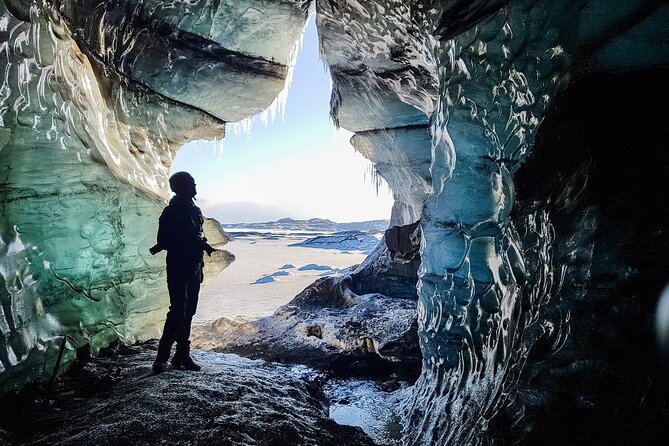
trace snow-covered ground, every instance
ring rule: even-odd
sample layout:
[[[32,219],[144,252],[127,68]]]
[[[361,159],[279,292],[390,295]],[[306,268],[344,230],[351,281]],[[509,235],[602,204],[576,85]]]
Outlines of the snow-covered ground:
[[[330,245],[327,250],[320,247],[288,246],[311,239],[315,234],[302,234],[274,232],[256,233],[249,232],[242,236],[236,237],[224,247],[236,256],[236,260],[215,279],[200,294],[200,300],[194,324],[205,324],[222,317],[248,320],[270,315],[280,306],[285,304],[301,291],[320,277],[332,274],[338,274],[350,267],[361,263],[366,256],[362,250],[355,250],[348,244],[338,249],[336,245]]]

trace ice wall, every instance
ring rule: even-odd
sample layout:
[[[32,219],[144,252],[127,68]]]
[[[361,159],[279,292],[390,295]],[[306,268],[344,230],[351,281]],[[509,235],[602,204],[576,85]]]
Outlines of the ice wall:
[[[148,249],[155,241],[157,219],[169,194],[166,181],[172,157],[182,144],[193,139],[222,139],[226,122],[242,119],[269,106],[283,87],[292,50],[306,20],[309,2],[258,2],[243,5],[232,2],[71,1],[6,1],[0,6],[0,69],[3,74],[0,96],[0,274],[0,393],[36,378],[48,378],[54,371],[58,349],[64,346],[64,365],[73,359],[75,349],[86,345],[95,350],[115,339],[129,342],[158,336],[167,305],[163,255],[149,256]],[[233,259],[223,251],[214,254],[205,270],[214,276]],[[219,247],[226,242],[218,236]]]
[[[570,329],[569,318],[585,321],[587,313],[572,314],[560,291],[569,255],[580,259],[578,274],[588,277],[598,218],[586,219],[574,239],[557,230],[552,206],[523,206],[516,209],[515,176],[532,153],[536,135],[557,94],[575,81],[603,71],[625,71],[669,65],[669,7],[662,1],[549,0],[315,1],[322,54],[333,76],[332,117],[340,125],[356,133],[352,144],[373,162],[396,194],[391,224],[401,226],[421,220],[421,267],[419,271],[419,331],[424,368],[407,408],[406,442],[410,444],[476,444],[488,439],[490,420],[513,399],[530,353],[540,344],[548,356],[563,345]],[[0,90],[0,146],[1,224],[0,386],[3,390],[32,378],[50,375],[58,345],[65,337],[68,359],[77,345],[89,343],[94,349],[116,338],[130,341],[156,334],[164,303],[162,260],[144,255],[155,234],[154,225],[167,189],[165,179],[174,150],[192,138],[221,138],[225,123],[241,119],[268,106],[283,87],[294,43],[304,23],[311,2],[282,0],[157,2],[147,0],[87,1],[5,0],[0,15],[0,50],[4,76]],[[568,253],[556,241],[575,247]]]
[[[513,176],[532,150],[536,134],[555,95],[574,80],[602,70],[620,70],[668,64],[667,31],[661,28],[669,9],[661,2],[629,2],[614,5],[600,1],[558,2],[524,1],[344,2],[317,1],[318,23],[325,60],[330,64],[333,79],[332,114],[341,126],[356,132],[353,144],[374,162],[398,198],[392,219],[401,225],[421,217],[422,243],[419,277],[419,334],[424,357],[423,370],[410,405],[406,441],[410,444],[476,444],[486,438],[490,419],[514,397],[516,385],[532,347],[539,341],[557,351],[569,332],[569,309],[559,303],[563,266],[553,259],[555,233],[549,208],[534,207],[510,220],[515,198]]]
[[[417,221],[421,216],[422,203],[429,190],[430,139],[428,131],[430,117],[434,111],[437,88],[436,65],[430,42],[435,39],[423,29],[420,22],[411,21],[414,5],[404,2],[339,2],[317,1],[317,22],[322,56],[329,67],[333,83],[331,113],[335,123],[356,133],[351,142],[362,154],[375,163],[377,173],[387,180],[395,196],[395,204],[391,218],[391,225],[406,225]]]
[[[496,13],[474,27],[435,46],[440,72],[438,104],[432,127],[433,145],[432,173],[433,189],[423,208],[423,260],[419,274],[419,332],[425,359],[421,379],[417,385],[410,427],[415,443],[466,444],[475,442],[486,429],[486,423],[512,390],[518,374],[543,322],[539,317],[540,308],[553,294],[552,236],[549,215],[543,214],[527,215],[522,228],[515,227],[508,218],[515,200],[512,174],[531,148],[534,136],[555,92],[565,84],[571,49],[564,40],[574,22],[561,20],[573,14],[571,5],[537,2],[517,2],[511,7]],[[554,321],[557,335],[562,321]]]

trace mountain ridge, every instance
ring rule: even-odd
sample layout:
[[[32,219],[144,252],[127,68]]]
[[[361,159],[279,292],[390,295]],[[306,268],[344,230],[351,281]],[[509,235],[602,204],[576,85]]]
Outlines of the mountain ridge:
[[[349,222],[339,223],[328,219],[318,218],[305,219],[303,220],[287,217],[274,221],[265,222],[245,223],[222,224],[222,228],[249,229],[262,229],[266,230],[270,229],[289,230],[320,231],[332,231],[336,232],[347,231],[360,231],[364,232],[371,231],[383,231],[388,228],[389,220],[373,220],[358,222]]]

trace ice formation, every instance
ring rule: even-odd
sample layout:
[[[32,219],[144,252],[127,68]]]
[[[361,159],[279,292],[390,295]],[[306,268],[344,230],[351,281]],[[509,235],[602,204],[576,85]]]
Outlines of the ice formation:
[[[475,444],[485,439],[491,418],[513,400],[517,383],[533,345],[540,341],[559,350],[569,330],[569,307],[547,306],[560,290],[566,269],[552,260],[555,234],[549,211],[540,207],[510,219],[515,197],[513,177],[530,153],[538,130],[555,96],[575,80],[605,70],[620,70],[667,65],[669,53],[661,43],[669,37],[660,25],[669,15],[667,4],[639,2],[612,5],[596,1],[537,1],[334,2],[316,1],[322,51],[333,76],[332,114],[340,125],[355,132],[353,144],[374,162],[379,173],[388,181],[397,198],[390,224],[406,225],[420,219],[422,231],[418,321],[424,368],[408,408],[407,444]]]
[[[167,305],[163,254],[152,258],[147,251],[155,239],[155,224],[169,191],[166,180],[171,160],[179,147],[191,139],[222,139],[226,121],[240,120],[269,106],[283,87],[290,50],[305,24],[307,5],[297,2],[281,2],[270,9],[265,3],[201,2],[5,1],[0,9],[0,67],[4,74],[0,91],[0,175],[2,186],[1,206],[0,261],[3,286],[0,291],[0,391],[5,391],[27,381],[53,375],[59,348],[65,351],[63,365],[73,358],[75,349],[88,345],[94,350],[117,338],[128,342],[157,336]],[[220,250],[207,267],[210,277],[231,261],[231,256]],[[218,238],[209,226],[207,236]]]
[[[577,82],[602,73],[662,69],[669,64],[669,5],[662,1],[546,0],[377,0],[373,1],[285,0],[157,2],[148,0],[85,1],[5,0],[0,13],[0,50],[4,75],[0,92],[0,145],[1,225],[0,388],[4,389],[52,373],[59,344],[71,355],[76,345],[102,346],[116,337],[128,341],[155,335],[165,299],[161,261],[144,255],[152,240],[171,159],[179,145],[194,138],[221,139],[225,122],[241,121],[271,105],[284,86],[294,48],[314,3],[322,54],[333,78],[332,120],[355,133],[352,143],[387,181],[396,196],[390,226],[403,227],[419,221],[421,230],[420,268],[418,272],[418,331],[423,357],[423,372],[407,405],[406,444],[474,444],[486,441],[492,419],[513,401],[531,352],[543,349],[550,354],[567,342],[570,326],[583,327],[582,288],[595,265],[604,270],[606,254],[596,260],[595,239],[621,250],[597,230],[604,227],[601,195],[590,207],[575,201],[588,182],[566,168],[559,193],[517,195],[518,178],[534,177],[531,186],[542,192],[540,170],[532,161],[536,138],[557,97]],[[556,202],[565,208],[582,206],[576,225],[556,218]],[[377,249],[367,265],[390,254]],[[573,285],[567,294],[560,294],[564,281]]]

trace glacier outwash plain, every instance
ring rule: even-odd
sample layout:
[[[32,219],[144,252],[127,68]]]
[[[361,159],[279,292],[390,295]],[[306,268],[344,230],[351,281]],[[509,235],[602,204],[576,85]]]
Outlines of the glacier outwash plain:
[[[568,444],[667,439],[667,367],[655,345],[652,318],[657,300],[668,279],[662,259],[669,253],[667,191],[667,79],[669,60],[669,6],[666,1],[544,0],[419,0],[415,1],[299,0],[194,0],[186,2],[143,0],[4,0],[0,9],[0,274],[0,392],[16,389],[33,380],[51,377],[62,350],[62,368],[74,360],[76,350],[86,345],[94,352],[118,339],[127,344],[158,336],[167,303],[162,256],[146,255],[155,238],[155,223],[168,194],[166,182],[172,158],[185,142],[196,139],[222,140],[225,127],[282,104],[300,37],[309,14],[315,13],[322,56],[332,78],[331,115],[336,124],[353,132],[352,145],[370,160],[395,193],[390,225],[403,227],[419,221],[420,250],[417,262],[418,336],[423,358],[421,374],[404,408],[406,445],[561,442]],[[390,258],[387,250],[377,249],[369,260],[365,288],[373,293],[375,258]],[[233,260],[222,248],[207,267],[212,276]],[[207,232],[223,246],[226,240],[212,221]],[[392,262],[407,264],[409,260],[392,256]]]

